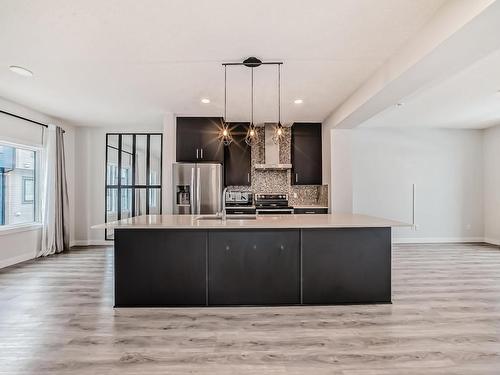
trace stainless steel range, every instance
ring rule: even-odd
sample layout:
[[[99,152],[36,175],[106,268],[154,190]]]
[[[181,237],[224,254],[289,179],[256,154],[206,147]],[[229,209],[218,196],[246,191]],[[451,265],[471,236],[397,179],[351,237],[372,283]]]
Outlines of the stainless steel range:
[[[258,215],[262,215],[266,214],[271,215],[278,215],[293,214],[293,207],[289,206],[288,198],[288,194],[276,193],[278,194],[258,193],[255,196],[255,202],[256,212]]]

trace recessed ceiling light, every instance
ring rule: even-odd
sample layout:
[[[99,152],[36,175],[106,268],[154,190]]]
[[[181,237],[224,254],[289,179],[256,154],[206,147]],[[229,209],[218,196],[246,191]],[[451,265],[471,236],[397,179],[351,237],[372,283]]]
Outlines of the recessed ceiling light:
[[[209,104],[210,103],[210,99],[206,98],[202,98],[201,101],[201,102],[205,104]]]
[[[295,99],[294,102],[296,104],[302,104],[303,103],[303,99]]]
[[[33,72],[25,68],[18,66],[13,65],[8,68],[13,72],[19,75],[27,77],[31,77],[33,76]]]

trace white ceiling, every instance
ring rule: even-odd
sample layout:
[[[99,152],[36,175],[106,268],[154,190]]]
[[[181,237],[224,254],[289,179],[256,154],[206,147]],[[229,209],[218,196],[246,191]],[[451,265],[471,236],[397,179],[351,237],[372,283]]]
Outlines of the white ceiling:
[[[408,97],[401,100],[402,106],[394,105],[365,122],[360,126],[367,127],[431,127],[454,128],[481,129],[500,124],[500,50],[497,50],[454,75],[422,89]]]
[[[223,61],[238,61],[251,55],[267,60],[284,60],[282,76],[282,101],[285,122],[298,121],[321,121],[340,104],[430,19],[444,0],[325,0],[309,1],[293,0],[255,1],[135,0],[2,0],[0,18],[0,96],[20,103],[53,116],[90,126],[130,124],[147,126],[160,123],[164,112],[188,115],[221,115],[223,108]],[[228,120],[248,120],[250,111],[250,77],[248,69],[240,67],[228,70]],[[276,67],[261,67],[255,71],[255,110],[257,122],[276,120]],[[10,65],[19,65],[33,70],[36,75],[31,79],[15,75],[6,68]],[[304,98],[304,105],[293,105],[294,98]],[[208,106],[200,103],[202,96],[212,100]]]

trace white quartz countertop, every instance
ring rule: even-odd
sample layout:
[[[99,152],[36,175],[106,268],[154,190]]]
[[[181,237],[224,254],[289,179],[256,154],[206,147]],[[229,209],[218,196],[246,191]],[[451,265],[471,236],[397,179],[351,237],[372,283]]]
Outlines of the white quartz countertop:
[[[92,229],[104,229],[127,228],[150,229],[245,229],[302,228],[349,228],[372,227],[407,227],[412,225],[406,223],[370,216],[354,214],[333,213],[331,214],[300,214],[275,216],[267,215],[259,216],[255,219],[241,219],[237,220],[231,219],[223,220],[197,220],[198,215],[145,215],[92,226]]]

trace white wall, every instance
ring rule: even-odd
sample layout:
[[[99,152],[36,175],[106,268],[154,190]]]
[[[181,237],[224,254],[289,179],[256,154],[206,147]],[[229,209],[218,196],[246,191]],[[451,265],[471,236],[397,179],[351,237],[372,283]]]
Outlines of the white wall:
[[[329,202],[329,210],[332,212],[353,213],[352,156],[352,130],[335,130],[327,132],[330,134],[330,142],[331,148],[334,152],[335,157],[331,158],[328,174],[332,178],[335,183],[333,185],[328,182],[330,187],[329,190],[330,197]]]
[[[164,117],[163,124],[164,141],[163,142],[163,213],[170,214],[173,212],[172,187],[172,166],[176,159],[176,116],[172,113],[166,113]]]
[[[416,209],[415,213],[418,230],[406,229],[394,229],[395,240],[401,242],[468,241],[481,241],[483,237],[483,138],[481,130],[407,129],[388,128],[366,129],[359,128],[354,130],[333,130],[332,172],[335,171],[336,158],[350,161],[352,178],[352,202],[353,212],[383,217],[408,222],[412,221],[412,184],[416,184]],[[335,147],[335,134],[341,132],[351,132],[349,156],[344,155],[346,151]],[[334,191],[339,188],[346,191],[347,181],[336,181],[333,173],[332,185]],[[334,207],[338,206],[339,202],[332,202]],[[343,175],[348,177],[349,173],[344,171]]]
[[[158,126],[145,128],[140,126],[124,127],[78,127],[76,131],[76,137],[78,141],[75,148],[76,156],[76,195],[78,198],[75,209],[78,214],[75,218],[75,230],[74,245],[101,245],[113,243],[110,241],[105,241],[104,230],[100,230],[90,229],[94,225],[104,223],[105,219],[105,161],[106,133],[134,132],[138,132],[142,133],[151,132],[159,133],[163,132],[163,126],[160,120]]]
[[[485,240],[490,243],[500,245],[500,125],[484,130],[484,210]]]
[[[68,192],[70,215],[70,242],[74,240],[75,232],[75,127],[58,119],[46,115],[2,98],[0,98],[0,109],[44,123],[50,123],[61,126],[66,132],[64,137],[65,141],[65,154],[67,173]],[[0,231],[0,268],[26,260],[34,258],[39,249],[40,240],[38,240],[41,234],[39,226],[31,226],[24,229],[20,232],[8,230],[9,231]],[[31,123],[2,114],[0,114],[0,140],[6,140],[18,143],[27,144],[33,146],[41,146],[42,127]]]

